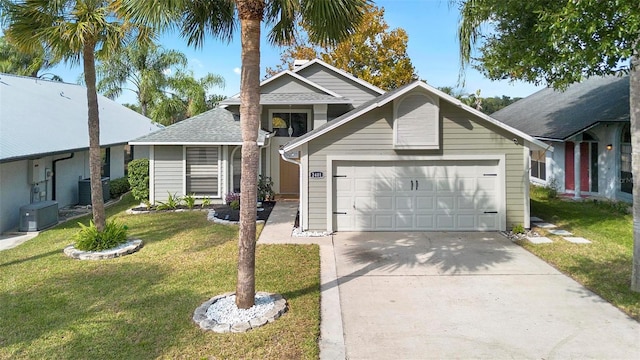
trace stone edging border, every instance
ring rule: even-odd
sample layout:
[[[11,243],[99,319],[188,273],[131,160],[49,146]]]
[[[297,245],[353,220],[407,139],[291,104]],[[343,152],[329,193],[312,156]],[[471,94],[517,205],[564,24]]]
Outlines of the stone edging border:
[[[141,249],[143,246],[142,240],[138,239],[133,239],[115,248],[101,251],[83,251],[77,249],[72,245],[67,246],[63,251],[66,256],[80,260],[97,260],[110,259],[134,253]]]
[[[274,302],[274,307],[262,316],[252,319],[247,322],[241,322],[233,324],[223,324],[207,318],[206,313],[210,306],[218,300],[235,294],[235,292],[228,292],[214,297],[205,302],[194,311],[193,320],[198,325],[204,330],[210,330],[219,333],[226,333],[231,332],[236,333],[245,332],[264,325],[273,322],[287,311],[287,302],[281,295],[272,293],[260,292],[256,292],[256,295],[270,296]]]

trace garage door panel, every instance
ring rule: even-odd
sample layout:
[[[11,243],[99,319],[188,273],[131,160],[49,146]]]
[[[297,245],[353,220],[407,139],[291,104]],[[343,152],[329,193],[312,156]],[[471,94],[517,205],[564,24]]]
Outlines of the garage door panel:
[[[447,191],[452,192],[455,190],[455,184],[453,180],[451,179],[447,179],[440,178],[436,179],[436,192],[439,192],[438,193]]]
[[[415,191],[421,193],[433,193],[435,190],[435,179],[431,178],[421,178],[417,180],[416,181],[416,187]]]
[[[375,218],[375,229],[378,230],[393,230],[393,215],[375,215],[374,220]]]
[[[400,211],[407,210],[411,210],[414,208],[413,203],[413,198],[408,196],[407,196],[400,195],[395,197],[396,210]]]
[[[500,199],[499,193],[501,176],[498,176],[498,161],[439,161],[364,162],[338,162],[335,173],[345,177],[338,177],[334,179],[336,212],[343,211],[348,215],[334,215],[337,230],[367,230],[382,231],[405,230],[495,230],[500,228],[498,211]]]
[[[392,196],[381,196],[376,198],[375,203],[375,208],[379,211],[390,211],[394,210],[394,197]]]
[[[354,222],[355,229],[371,229],[375,230],[374,226],[373,225],[373,215],[369,214],[364,214],[357,212],[355,218],[355,224]]]
[[[354,208],[359,210],[360,211],[369,212],[372,210],[376,209],[376,207],[374,203],[373,204],[373,199],[369,196],[358,196],[356,195],[354,199]]]
[[[450,215],[442,214],[437,214],[436,217],[436,228],[440,230],[453,230],[454,228],[454,217]]]
[[[478,229],[481,230],[490,230],[497,229],[498,227],[498,217],[494,214],[486,214],[482,215],[478,215],[478,222],[479,224]]]
[[[415,208],[419,211],[424,210],[434,210],[435,208],[435,197],[433,196],[416,196],[415,201],[416,199],[416,204]]]
[[[436,202],[437,206],[435,207],[439,210],[451,210],[455,209],[455,196],[451,195],[453,196],[438,196]]]
[[[399,230],[405,230],[412,229],[414,228],[413,221],[413,217],[414,217],[413,213],[398,213],[395,217],[395,228]]]
[[[486,177],[482,177],[477,179],[477,189],[480,191],[495,191],[496,189],[496,177]]]
[[[458,214],[457,217],[457,229],[464,230],[472,230],[476,228],[476,224],[475,219],[476,219],[476,215],[472,214]]]
[[[435,228],[434,223],[434,214],[416,214],[415,218],[416,222],[416,228],[421,229],[433,229]]]

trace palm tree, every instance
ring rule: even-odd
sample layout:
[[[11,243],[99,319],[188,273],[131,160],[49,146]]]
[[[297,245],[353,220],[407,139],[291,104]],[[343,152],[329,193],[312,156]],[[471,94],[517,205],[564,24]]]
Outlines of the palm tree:
[[[121,95],[125,89],[135,93],[141,110],[141,115],[149,116],[149,106],[162,95],[162,90],[168,86],[169,76],[165,70],[178,66],[185,67],[188,62],[185,54],[175,50],[166,50],[155,44],[151,43],[145,45],[131,44],[97,66],[97,71],[99,78],[97,88],[99,92],[112,99]],[[129,82],[134,88],[124,87]]]
[[[43,78],[47,76],[56,81],[63,81],[60,77],[56,75],[42,72],[47,70],[56,65],[52,61],[51,57],[42,46],[34,48],[33,52],[26,53],[20,50],[5,37],[3,35],[0,39],[0,72],[30,77]]]
[[[140,40],[148,39],[151,34],[147,28],[140,27],[128,21],[118,2],[99,0],[23,0],[21,1],[2,1],[2,14],[7,25],[5,33],[20,50],[29,53],[35,52],[38,46],[43,46],[51,52],[55,61],[62,60],[73,63],[82,62],[87,93],[89,145],[92,208],[94,224],[99,231],[103,231],[105,226],[105,214],[101,182],[101,156],[100,151],[98,102],[96,88],[96,70],[95,61],[96,55],[109,54],[135,35]]]
[[[210,89],[217,86],[224,87],[225,81],[223,77],[210,73],[199,79],[194,78],[193,72],[179,69],[175,74],[167,79],[167,89],[165,89],[154,104],[151,113],[151,118],[161,124],[168,125],[196,115],[212,108],[209,103],[207,94]]]
[[[286,1],[264,0],[221,0],[201,1],[179,0],[159,3],[140,0],[124,0],[128,5],[128,10],[147,21],[165,26],[172,21],[180,28],[182,36],[187,39],[189,45],[202,46],[206,34],[225,40],[232,39],[236,23],[235,13],[240,22],[240,36],[242,49],[241,60],[240,112],[242,139],[241,200],[238,271],[236,290],[236,305],[243,310],[254,305],[255,289],[255,260],[256,220],[255,203],[257,196],[258,163],[259,149],[257,143],[260,113],[260,46],[261,24],[264,20],[272,27],[267,37],[272,44],[289,44],[293,39],[296,20],[301,19],[306,26],[310,40],[322,45],[335,44],[354,32],[366,9],[367,0],[292,0]]]

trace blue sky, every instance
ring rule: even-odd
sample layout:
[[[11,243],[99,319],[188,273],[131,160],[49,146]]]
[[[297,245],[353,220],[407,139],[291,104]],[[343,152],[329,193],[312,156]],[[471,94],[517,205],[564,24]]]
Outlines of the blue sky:
[[[459,56],[456,32],[459,19],[456,7],[450,8],[447,0],[377,0],[375,5],[385,8],[385,18],[391,29],[400,27],[406,30],[409,36],[408,53],[419,77],[431,85],[437,87],[456,85],[459,71]],[[168,49],[177,49],[186,54],[189,60],[189,66],[196,76],[200,77],[209,72],[223,76],[226,82],[225,89],[213,89],[214,93],[230,96],[239,92],[240,75],[239,70],[241,64],[239,32],[231,43],[222,42],[214,38],[207,39],[202,49],[187,48],[186,41],[174,34],[163,34],[160,39],[162,46]],[[481,96],[486,97],[507,95],[513,97],[525,97],[542,88],[527,83],[503,81],[493,82],[485,78],[478,72],[470,68],[466,72],[466,84],[464,90],[471,93],[481,88]],[[261,47],[261,60],[262,78],[266,68],[279,64],[279,57],[282,49],[271,45],[265,39],[264,32]],[[80,66],[72,69],[63,65],[53,71],[67,82],[75,82],[81,72]],[[117,101],[122,102],[134,102],[132,95],[125,94]]]

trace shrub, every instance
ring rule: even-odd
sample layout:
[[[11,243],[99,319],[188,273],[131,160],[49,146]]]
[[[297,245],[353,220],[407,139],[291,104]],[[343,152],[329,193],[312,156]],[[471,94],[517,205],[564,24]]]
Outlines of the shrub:
[[[523,234],[525,233],[525,229],[522,224],[518,224],[512,227],[512,233],[517,234]]]
[[[128,179],[132,194],[137,201],[143,201],[149,199],[149,159],[135,159],[128,163]]]
[[[211,205],[211,201],[209,197],[205,197],[205,199],[204,197],[201,204],[201,208],[203,208],[207,207]]]
[[[262,175],[259,175],[258,183],[257,187],[258,197],[258,201],[273,200],[275,196],[275,194],[272,188],[273,184],[271,177],[267,177]]]
[[[240,208],[240,201],[238,200],[234,200],[230,202],[229,206],[234,210],[239,210]]]
[[[190,193],[192,194],[187,194],[183,199],[183,200],[186,205],[188,209],[193,209],[195,205],[196,198],[194,193]]]
[[[156,207],[157,210],[174,210],[180,206],[183,200],[180,196],[178,196],[174,193],[175,194],[168,193],[168,198],[166,202],[161,202],[159,201],[157,206]]]
[[[76,242],[75,247],[80,250],[85,251],[100,251],[114,248],[127,241],[127,225],[122,225],[114,221],[108,221],[106,222],[104,231],[99,232],[92,220],[90,222],[90,226],[86,226],[81,223],[78,223],[81,228],[79,232],[75,235]]]
[[[111,180],[110,181],[110,194],[111,198],[116,199],[130,190],[130,187],[129,182],[127,178],[121,177],[123,178],[119,178]]]
[[[228,204],[232,204],[230,203],[236,200],[239,202],[240,200],[240,194],[238,193],[227,193],[225,197],[225,203]]]

